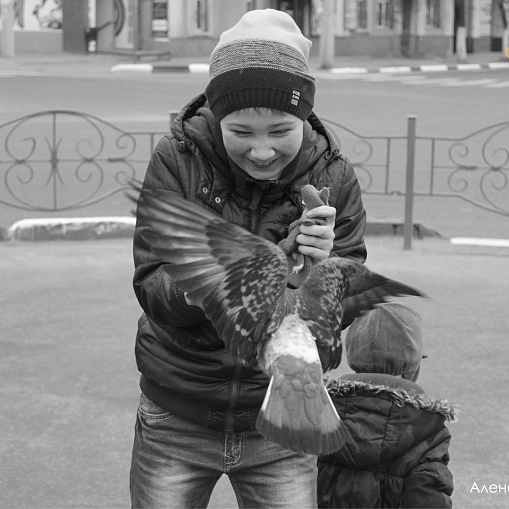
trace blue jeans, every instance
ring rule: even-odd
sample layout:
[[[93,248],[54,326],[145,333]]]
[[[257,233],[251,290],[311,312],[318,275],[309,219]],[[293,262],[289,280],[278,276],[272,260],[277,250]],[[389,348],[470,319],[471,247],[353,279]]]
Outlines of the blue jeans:
[[[215,431],[176,417],[156,405],[142,394],[137,416],[130,479],[132,508],[206,508],[214,487],[223,473],[227,474],[233,487],[240,508],[317,508],[316,491],[317,475],[316,456],[297,453],[285,449],[267,440],[258,431],[251,431],[228,434]]]

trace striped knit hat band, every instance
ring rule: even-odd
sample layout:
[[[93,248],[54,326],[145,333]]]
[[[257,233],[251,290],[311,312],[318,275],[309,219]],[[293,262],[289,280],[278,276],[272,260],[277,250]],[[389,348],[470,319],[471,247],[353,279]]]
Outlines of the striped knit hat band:
[[[315,87],[314,78],[310,75],[307,60],[311,42],[303,36],[291,17],[285,13],[270,9],[249,11],[233,28],[223,33],[218,44],[211,55],[209,72],[210,80],[206,90],[209,106],[215,117],[219,120],[233,111],[253,107],[265,107],[286,112],[304,120],[310,115],[313,106]]]
[[[253,67],[265,69],[282,70],[298,75],[307,80],[315,81],[310,75],[307,63],[302,53],[287,44],[276,41],[253,39],[243,39],[238,41],[234,41],[225,46],[217,47],[214,51],[210,64],[209,75],[211,79],[225,72]]]

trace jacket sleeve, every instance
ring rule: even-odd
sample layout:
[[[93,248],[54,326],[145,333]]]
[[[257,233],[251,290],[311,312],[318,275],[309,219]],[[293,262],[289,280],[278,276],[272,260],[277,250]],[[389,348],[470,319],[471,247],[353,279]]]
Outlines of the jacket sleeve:
[[[163,262],[152,253],[149,245],[143,234],[147,230],[151,228],[150,220],[143,224],[137,219],[134,235],[133,250],[135,269],[133,284],[136,296],[145,313],[159,326],[165,330],[167,326],[178,327],[194,325],[206,319],[202,310],[195,306],[189,306],[186,302],[183,293],[178,287],[168,273],[163,270]],[[141,193],[175,193],[182,196],[186,194],[179,177],[179,162],[168,137],[164,137],[158,144],[149,162]],[[137,208],[144,206],[140,202]]]
[[[360,186],[352,165],[349,160],[340,154],[339,160],[331,165],[337,169],[336,163],[340,165],[341,172],[339,192],[336,191],[336,195],[331,195],[330,205],[336,207],[335,241],[330,255],[349,258],[360,263],[365,263],[367,256],[367,252],[364,240],[364,234],[366,226],[366,212],[362,200]],[[331,181],[335,181],[338,177],[334,174]]]
[[[445,425],[434,438],[426,452],[412,471],[406,478],[404,482],[400,507],[405,509],[418,508],[452,508],[451,496],[453,491],[453,476],[448,468],[449,456],[448,449],[451,437],[448,429]]]

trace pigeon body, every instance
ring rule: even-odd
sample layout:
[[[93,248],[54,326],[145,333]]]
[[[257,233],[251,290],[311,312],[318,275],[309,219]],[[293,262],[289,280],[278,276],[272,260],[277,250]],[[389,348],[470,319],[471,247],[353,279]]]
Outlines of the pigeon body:
[[[422,295],[419,291],[376,274],[363,265],[344,258],[333,257],[316,264],[299,289],[287,289],[288,267],[287,257],[278,246],[167,191],[144,190],[138,201],[137,226],[156,256],[165,263],[163,267],[175,280],[190,304],[201,307],[230,352],[246,365],[257,366],[268,375],[270,383],[255,426],[267,438],[288,449],[311,454],[330,454],[341,447],[340,420],[323,384],[322,372],[339,366],[341,359],[341,317],[353,318],[394,296],[403,295]]]
[[[280,326],[268,340],[260,356],[259,363],[262,370],[270,376],[270,383],[257,422],[257,428],[267,438],[289,449],[312,454],[318,454],[336,450],[341,447],[341,437],[338,431],[339,417],[324,386],[322,376],[322,368],[315,341],[306,323],[296,314],[289,314],[282,321]]]

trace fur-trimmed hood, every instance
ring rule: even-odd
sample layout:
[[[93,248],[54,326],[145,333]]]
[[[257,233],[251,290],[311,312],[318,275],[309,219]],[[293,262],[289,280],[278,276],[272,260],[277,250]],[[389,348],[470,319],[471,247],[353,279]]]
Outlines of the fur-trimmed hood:
[[[328,392],[332,396],[340,397],[357,396],[376,397],[383,394],[393,401],[397,406],[402,407],[406,405],[428,412],[435,412],[444,416],[447,421],[456,423],[458,410],[452,403],[445,399],[437,399],[418,392],[410,387],[409,390],[399,387],[393,387],[386,385],[372,383],[362,380],[346,379],[332,380],[325,381]],[[417,384],[411,384],[417,386]]]
[[[354,374],[345,376],[337,380],[326,380],[326,385],[342,423],[343,447],[325,460],[354,468],[367,468],[371,465],[383,464],[403,455],[419,455],[418,449],[444,431],[449,436],[444,422],[455,422],[457,411],[451,403],[444,399],[435,399],[426,395],[420,386],[407,380],[387,375]]]

